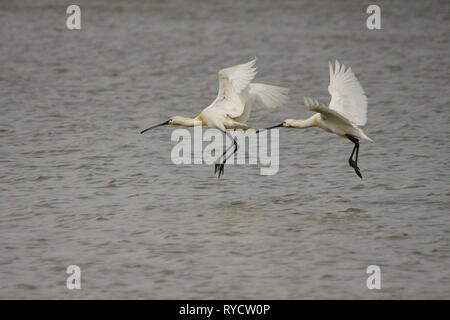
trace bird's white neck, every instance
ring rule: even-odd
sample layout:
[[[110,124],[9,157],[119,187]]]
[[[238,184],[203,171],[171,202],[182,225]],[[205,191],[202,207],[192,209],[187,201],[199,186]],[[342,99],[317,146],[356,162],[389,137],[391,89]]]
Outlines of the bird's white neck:
[[[297,128],[307,128],[315,126],[318,126],[316,115],[314,115],[309,118],[305,120],[286,120],[288,127]]]
[[[198,125],[202,125],[202,121],[198,117],[194,118],[190,118],[186,117],[177,116],[172,118],[171,125],[175,125],[187,127],[192,127]]]

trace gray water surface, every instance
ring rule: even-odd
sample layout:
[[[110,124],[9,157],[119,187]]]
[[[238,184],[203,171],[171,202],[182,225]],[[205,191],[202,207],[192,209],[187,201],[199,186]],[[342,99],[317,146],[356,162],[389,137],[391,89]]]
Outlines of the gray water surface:
[[[241,1],[237,3],[200,1],[78,1],[82,12],[82,30],[66,30],[66,2],[48,1],[0,2],[0,298],[45,298],[256,299],[355,298],[359,299],[424,298],[450,299],[449,204],[449,6],[447,1],[377,1],[382,10],[382,30],[367,30],[365,10],[371,1]],[[359,164],[365,179],[360,180],[346,163],[353,144],[318,129],[280,131],[280,171],[274,176],[261,176],[258,166],[243,165],[227,166],[220,181],[213,174],[213,165],[174,165],[170,160],[172,128],[164,127],[139,136],[139,130],[175,115],[195,116],[216,97],[218,69],[247,61],[258,56],[257,81],[291,88],[290,103],[275,111],[255,110],[248,123],[258,128],[276,124],[287,118],[305,118],[311,114],[303,109],[303,96],[313,96],[325,103],[329,102],[327,61],[337,59],[352,67],[368,95],[368,123],[364,130],[376,143],[361,143]],[[66,289],[66,268],[74,263],[82,268],[82,290]],[[366,267],[373,264],[381,266],[382,290],[367,290]]]

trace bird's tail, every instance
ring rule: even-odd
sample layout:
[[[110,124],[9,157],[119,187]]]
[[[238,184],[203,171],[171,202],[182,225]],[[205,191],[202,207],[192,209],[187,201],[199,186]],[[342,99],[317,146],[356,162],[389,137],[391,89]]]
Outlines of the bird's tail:
[[[359,127],[358,130],[359,128],[359,133],[360,137],[364,139],[369,141],[374,142],[371,138],[369,138]]]
[[[284,104],[288,101],[288,95],[289,89],[277,86],[270,85],[258,83],[250,83],[250,89],[249,93],[255,98],[255,103],[264,107],[269,108],[274,108],[280,106]]]

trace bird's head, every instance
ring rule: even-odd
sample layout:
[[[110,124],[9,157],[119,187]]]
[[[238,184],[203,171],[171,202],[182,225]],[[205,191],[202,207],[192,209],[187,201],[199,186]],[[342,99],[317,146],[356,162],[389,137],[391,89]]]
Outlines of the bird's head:
[[[294,126],[294,121],[296,120],[292,119],[287,119],[284,121],[283,122],[281,126],[285,128],[293,128]]]

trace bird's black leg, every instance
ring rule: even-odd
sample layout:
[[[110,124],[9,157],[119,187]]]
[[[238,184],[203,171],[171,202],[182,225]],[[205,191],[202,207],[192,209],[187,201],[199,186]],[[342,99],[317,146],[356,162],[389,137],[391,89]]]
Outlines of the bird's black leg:
[[[221,174],[222,176],[224,172],[224,166],[227,160],[236,153],[238,149],[238,145],[236,139],[236,138],[233,139],[234,147],[235,147],[233,153],[232,153],[227,157],[224,160],[222,164],[220,164],[219,173],[218,177],[220,178]]]
[[[223,163],[217,164],[215,164],[215,174],[218,170],[218,178],[220,178],[220,176],[224,174],[224,166],[226,162],[238,149],[238,145],[235,137],[228,136],[231,137],[233,140],[234,148],[234,152],[227,157],[225,157],[225,156],[229,149],[231,149],[232,146],[225,151],[222,156],[223,160],[224,158]],[[227,133],[226,133],[227,135],[229,134]]]
[[[215,175],[222,164],[220,163],[216,163],[215,165],[215,169],[214,173]],[[228,151],[230,149],[226,149],[223,153],[222,158],[223,159]]]
[[[215,169],[214,174],[216,174],[219,169],[220,169],[222,165],[223,167],[223,163],[216,163],[215,165]],[[222,155],[221,159],[224,159],[226,154],[227,154],[227,152],[234,146],[230,146],[227,150],[226,148]],[[225,134],[227,134],[226,131]]]
[[[353,136],[347,135],[347,138],[354,143],[354,147],[348,161],[350,166],[354,169],[356,174],[362,179],[362,176],[359,169],[358,165],[359,145],[359,140]],[[355,153],[355,160],[353,160],[353,156]]]
[[[219,170],[220,173],[220,169],[223,173],[223,166],[226,161],[225,154],[226,155],[228,151],[229,150],[230,150],[232,146],[230,148],[226,149],[223,153],[221,158],[225,160],[223,163],[216,163],[215,166],[215,170],[214,175]],[[219,172],[219,176],[220,178],[220,174]]]

